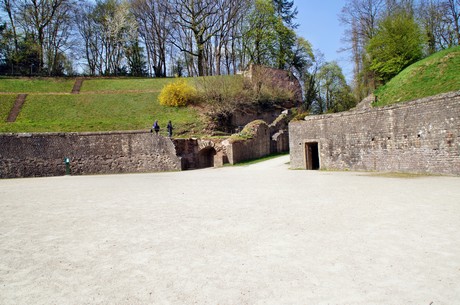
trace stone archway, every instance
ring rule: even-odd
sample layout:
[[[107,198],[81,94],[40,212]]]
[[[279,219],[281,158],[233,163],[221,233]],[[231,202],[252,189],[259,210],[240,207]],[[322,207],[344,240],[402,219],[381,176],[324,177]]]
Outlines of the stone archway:
[[[198,143],[198,152],[196,153],[195,160],[195,168],[199,169],[201,168],[214,167],[214,159],[217,153],[215,143],[209,140],[199,140]]]
[[[202,149],[198,152],[197,159],[197,168],[201,168],[214,167],[214,156],[215,156],[217,152],[216,151],[213,147],[207,147]]]

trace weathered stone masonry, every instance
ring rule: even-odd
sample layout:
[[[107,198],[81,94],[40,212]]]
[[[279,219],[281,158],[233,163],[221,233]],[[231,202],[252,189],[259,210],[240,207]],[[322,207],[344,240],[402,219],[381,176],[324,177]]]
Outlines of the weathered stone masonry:
[[[320,169],[361,170],[445,174],[460,175],[460,91],[386,107],[352,111],[336,114],[313,116],[306,117],[304,121],[291,122],[289,126],[291,168],[306,168],[308,161],[307,155],[308,145],[317,143]]]
[[[0,178],[38,177],[51,176],[57,176],[66,174],[65,158],[70,158],[70,175],[132,173],[183,170],[210,167],[219,167],[231,160],[226,156],[230,153],[239,160],[232,158],[233,163],[267,155],[274,152],[286,151],[288,147],[288,138],[284,116],[282,116],[269,126],[265,125],[264,131],[246,143],[237,143],[245,145],[222,145],[222,139],[172,139],[150,133],[146,131],[130,131],[87,133],[42,133],[0,134]]]
[[[0,134],[0,178],[64,175],[66,170],[64,160],[67,156],[70,160],[70,168],[71,174],[100,174],[162,171],[181,170],[181,160],[176,154],[176,150],[173,143],[170,139],[145,132],[134,132],[84,133],[5,134]]]

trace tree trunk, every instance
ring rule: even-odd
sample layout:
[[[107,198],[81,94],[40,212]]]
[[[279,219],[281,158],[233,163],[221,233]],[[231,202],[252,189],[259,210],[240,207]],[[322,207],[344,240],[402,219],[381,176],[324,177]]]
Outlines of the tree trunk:
[[[199,35],[195,34],[195,37],[197,45],[197,54],[198,76],[205,76],[204,71],[205,56],[204,55],[204,44],[202,35],[198,34]]]

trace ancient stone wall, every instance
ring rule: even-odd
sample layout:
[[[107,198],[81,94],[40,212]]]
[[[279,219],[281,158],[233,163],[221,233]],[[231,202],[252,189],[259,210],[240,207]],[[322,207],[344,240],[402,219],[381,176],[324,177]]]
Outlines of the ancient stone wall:
[[[254,129],[250,139],[238,139],[236,140],[231,138],[222,142],[224,153],[225,162],[232,164],[264,157],[276,153],[284,153],[289,151],[289,134],[287,130],[288,126],[288,114],[287,111],[277,117],[272,124],[268,125],[264,122],[260,120],[257,120],[248,124],[245,129],[249,126]]]
[[[223,144],[225,148],[229,164],[235,164],[243,161],[255,159],[263,157],[269,155],[271,149],[269,127],[266,123],[254,124],[255,131],[251,139],[231,141],[231,140],[224,141]]]
[[[266,110],[258,109],[251,111],[248,108],[244,111],[238,110],[233,113],[231,117],[231,124],[240,130],[246,125],[251,122],[257,120],[262,120],[269,124],[273,122],[282,112],[282,109],[274,108],[275,109]]]
[[[66,166],[63,158],[70,158],[70,171],[71,175],[92,174],[101,174],[162,171],[181,170],[181,158],[176,155],[176,150],[171,139],[143,132],[76,133],[11,134],[0,134],[0,178],[65,175],[66,171]]]
[[[445,174],[460,175],[460,92],[453,92],[419,100],[385,107],[366,110],[357,110],[337,114],[313,116],[306,117],[304,121],[296,121],[289,124],[291,168],[306,168],[308,160],[307,153],[308,147],[312,148],[317,143],[320,169],[361,170]]]
[[[224,146],[221,139],[171,139],[143,131],[121,132],[75,133],[62,133],[0,134],[0,178],[57,176],[66,174],[66,165],[63,159],[70,158],[69,168],[72,175],[128,173],[150,172],[195,169],[221,166],[225,163],[234,163],[262,157],[274,153],[288,150],[288,133],[284,130],[287,122],[281,117],[269,126],[265,123],[258,129],[253,138],[245,141],[239,141],[229,146]]]
[[[208,167],[221,167],[226,161],[226,157],[220,139],[174,139],[173,141],[176,148],[177,155],[181,157],[182,165],[182,170],[196,169]]]

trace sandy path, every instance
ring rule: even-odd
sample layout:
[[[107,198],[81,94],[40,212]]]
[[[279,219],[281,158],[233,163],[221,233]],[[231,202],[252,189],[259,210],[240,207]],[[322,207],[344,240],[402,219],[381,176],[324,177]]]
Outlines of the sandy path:
[[[426,177],[411,179],[373,177],[362,173],[297,171],[288,169],[288,157],[280,158],[249,166],[166,173],[0,180],[0,304],[348,304],[414,304],[421,305],[460,304],[460,178],[444,177]]]

